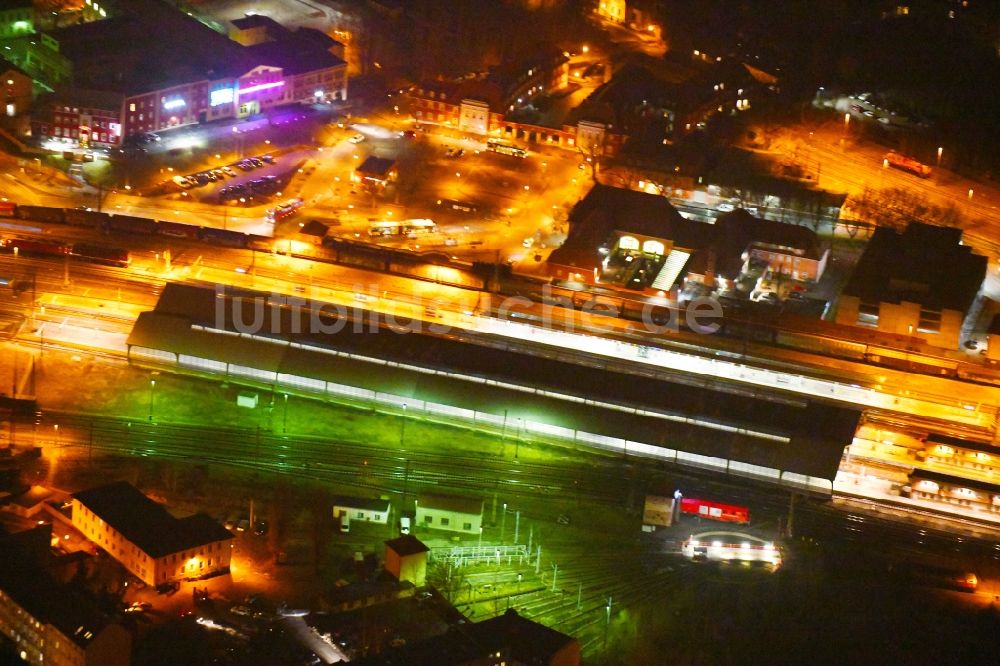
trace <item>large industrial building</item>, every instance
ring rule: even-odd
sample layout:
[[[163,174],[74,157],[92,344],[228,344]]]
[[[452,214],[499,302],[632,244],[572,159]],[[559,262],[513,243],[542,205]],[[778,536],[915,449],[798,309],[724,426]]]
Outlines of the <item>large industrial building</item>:
[[[233,21],[228,35],[217,31],[160,0],[132,0],[114,17],[55,30],[45,34],[59,54],[71,64],[71,82],[56,87],[56,94],[39,98],[32,131],[38,139],[68,145],[120,145],[126,136],[212,120],[249,117],[280,105],[345,100],[347,92],[346,63],[342,58],[343,46],[320,31],[302,28],[292,31],[263,16],[249,16]]]

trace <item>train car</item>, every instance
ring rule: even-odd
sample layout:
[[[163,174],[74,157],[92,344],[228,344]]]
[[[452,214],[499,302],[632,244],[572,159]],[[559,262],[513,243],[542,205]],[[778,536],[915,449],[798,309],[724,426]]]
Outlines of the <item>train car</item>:
[[[206,227],[200,229],[199,238],[204,242],[228,247],[247,248],[251,237],[245,233]]]
[[[91,228],[98,229],[104,228],[110,220],[111,215],[107,213],[99,212],[86,208],[76,208],[72,209],[65,209],[64,216],[66,224]]]
[[[5,201],[0,201],[0,217],[9,218],[15,217],[16,213],[17,206],[13,202]]]
[[[705,500],[689,498],[682,498],[680,510],[682,514],[687,514],[707,519],[725,522],[732,522],[740,524],[749,524],[749,509],[743,506],[731,505]]]
[[[914,159],[899,154],[894,151],[891,151],[884,156],[884,162],[894,168],[908,172],[922,178],[926,178],[930,176],[932,171],[930,167],[921,163]]]
[[[62,208],[46,207],[42,206],[18,205],[16,208],[16,216],[20,219],[61,224],[65,224],[65,210]]]
[[[864,357],[865,361],[874,364],[910,372],[916,372],[951,377],[957,377],[959,362],[956,360],[882,347],[869,346]]]
[[[979,579],[975,573],[967,570],[920,563],[903,563],[890,566],[889,572],[904,580],[917,584],[973,593],[977,590]]]
[[[71,247],[70,255],[75,259],[92,263],[109,266],[120,267],[126,267],[130,265],[131,261],[131,257],[128,251],[121,248],[97,245],[85,243],[76,243]]]
[[[108,222],[106,227],[109,231],[132,234],[145,235],[153,235],[157,229],[157,223],[154,219],[125,215],[113,215]]]
[[[180,238],[194,240],[198,240],[199,237],[200,227],[192,225],[166,221],[158,221],[156,229],[156,235],[173,238]]]
[[[0,247],[3,251],[32,256],[51,256],[60,257],[68,254],[70,249],[63,241],[38,239],[21,239],[13,238],[0,240]]]

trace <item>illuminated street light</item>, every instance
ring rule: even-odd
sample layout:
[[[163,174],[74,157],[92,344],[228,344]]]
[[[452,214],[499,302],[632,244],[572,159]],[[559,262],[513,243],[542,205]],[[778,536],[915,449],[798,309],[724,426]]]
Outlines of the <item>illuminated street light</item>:
[[[289,395],[285,392],[283,395],[284,408],[283,409],[283,432],[287,432],[287,425],[288,403],[288,399]]]
[[[969,200],[971,201],[973,197],[974,193],[974,191],[971,187],[968,191],[967,195]]]
[[[938,147],[937,152],[937,161],[936,163],[937,167],[940,167],[942,158],[943,151],[943,147]]]
[[[154,395],[156,383],[156,379],[151,379],[150,382],[149,412],[148,420],[151,422],[153,421]]]

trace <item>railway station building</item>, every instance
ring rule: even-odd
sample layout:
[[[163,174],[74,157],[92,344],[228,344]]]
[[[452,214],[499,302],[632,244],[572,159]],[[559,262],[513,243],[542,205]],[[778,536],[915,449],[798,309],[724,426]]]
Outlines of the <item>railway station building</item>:
[[[667,369],[635,368],[550,347],[542,357],[491,340],[489,345],[415,332],[400,333],[362,309],[342,314],[287,306],[287,298],[246,291],[226,295],[209,288],[169,283],[154,310],[141,314],[127,340],[131,364],[305,396],[494,433],[515,446],[523,439],[546,441],[572,447],[591,447],[829,494],[844,450],[854,437],[861,412],[815,399],[726,386]],[[255,311],[260,313],[259,325],[250,330],[242,322],[254,322]],[[315,330],[315,316],[328,327],[323,331]]]

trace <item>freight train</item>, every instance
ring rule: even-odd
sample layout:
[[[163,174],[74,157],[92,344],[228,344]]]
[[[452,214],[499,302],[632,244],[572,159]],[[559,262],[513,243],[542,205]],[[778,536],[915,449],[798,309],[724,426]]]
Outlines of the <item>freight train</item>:
[[[99,212],[82,208],[61,208],[15,204],[10,202],[0,202],[0,217],[90,228],[107,233],[147,236],[161,236],[173,238],[185,238],[230,247],[270,250],[271,238],[234,231],[203,227],[170,221],[161,221],[136,216]]]
[[[62,241],[45,239],[31,239],[9,238],[0,240],[0,251],[9,252],[29,256],[56,257],[66,257],[85,262],[118,267],[127,267],[131,262],[131,256],[127,250],[120,248],[87,243],[79,243],[69,244]]]

